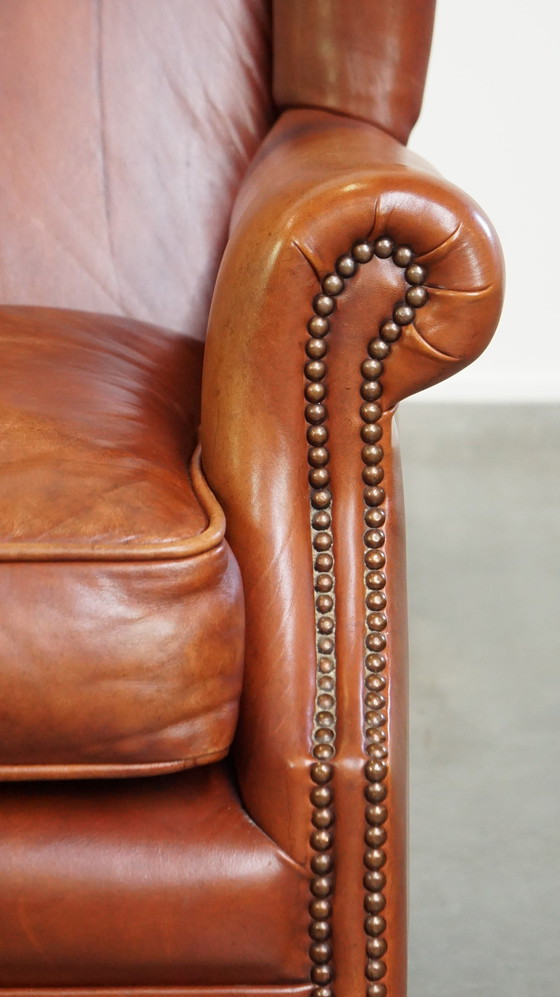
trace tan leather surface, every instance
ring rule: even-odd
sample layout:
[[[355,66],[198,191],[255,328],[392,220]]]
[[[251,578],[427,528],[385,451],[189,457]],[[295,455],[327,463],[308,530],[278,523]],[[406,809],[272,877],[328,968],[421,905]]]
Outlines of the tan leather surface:
[[[2,789],[0,853],[0,988],[27,987],[38,993],[42,987],[145,988],[213,985],[217,987],[305,983],[307,978],[307,877],[244,814],[222,765],[158,779],[97,783],[14,785]]]
[[[0,149],[0,229],[2,233],[0,300],[12,303],[67,307],[121,314],[187,331],[196,338],[204,338],[210,298],[226,235],[231,202],[248,162],[270,123],[269,12],[262,0],[28,0],[0,4],[0,123],[5,140]]]
[[[303,0],[274,0],[274,96],[279,107],[318,107],[370,121],[405,143],[420,111],[432,36],[435,0]]]
[[[399,244],[409,244],[430,267],[429,300],[396,344],[384,378],[383,406],[391,409],[400,398],[445,377],[469,363],[486,346],[498,319],[502,297],[500,249],[488,221],[474,203],[391,138],[369,125],[321,112],[288,112],[272,132],[245,183],[235,209],[231,239],[221,270],[212,309],[205,359],[202,420],[202,461],[209,481],[224,506],[230,541],[241,566],[247,605],[247,655],[237,762],[244,798],[254,818],[291,853],[301,860],[308,836],[307,777],[314,688],[315,648],[303,387],[305,330],[319,282],[357,239],[390,234]],[[341,437],[334,463],[359,460],[359,447],[348,434],[347,398],[359,396],[359,369],[369,337],[402,294],[402,273],[389,261],[376,260],[362,270],[338,304],[334,319],[327,389],[338,396],[331,406],[341,424]],[[349,484],[339,481],[334,503],[346,508]],[[338,543],[349,543],[354,558],[356,538],[339,535]],[[232,373],[231,356],[237,356],[236,373]],[[338,321],[345,323],[337,339]]]
[[[155,773],[215,759],[226,751],[233,737],[241,679],[243,644],[242,596],[237,568],[223,537],[224,519],[194,460],[190,482],[185,463],[192,453],[198,420],[201,346],[180,334],[128,320],[67,311],[1,307],[0,338],[4,374],[0,388],[0,589],[3,611],[0,626],[0,699],[2,706],[0,778],[41,778]]]

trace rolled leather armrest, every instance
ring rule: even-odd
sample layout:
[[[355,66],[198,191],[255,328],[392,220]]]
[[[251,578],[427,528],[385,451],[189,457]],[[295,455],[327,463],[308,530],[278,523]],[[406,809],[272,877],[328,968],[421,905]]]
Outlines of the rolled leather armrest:
[[[386,952],[366,970],[392,993],[403,993],[406,958],[406,857],[407,657],[402,492],[392,417],[399,400],[458,371],[483,351],[497,323],[502,299],[502,259],[492,228],[476,205],[393,139],[371,125],[319,111],[287,111],[268,137],[238,197],[228,246],[216,285],[204,362],[201,442],[205,473],[225,510],[229,540],[240,564],[246,600],[246,666],[235,759],[242,796],[252,818],[298,862],[307,862],[311,871],[311,919],[331,916],[338,992],[359,993],[363,982],[364,903],[372,952]],[[315,982],[329,978],[329,967],[312,971]]]
[[[319,110],[286,111],[266,140],[240,192],[212,306],[203,377],[202,444],[204,470],[226,512],[229,541],[240,563],[247,604],[247,654],[244,693],[236,756],[242,792],[251,815],[299,861],[305,860],[309,841],[309,769],[318,743],[316,714],[329,699],[331,682],[317,686],[318,635],[338,648],[336,758],[352,772],[363,754],[362,693],[367,608],[364,604],[364,488],[381,488],[383,507],[377,521],[386,516],[379,563],[385,560],[389,630],[387,655],[394,658],[395,708],[404,709],[404,694],[398,691],[406,653],[400,485],[390,419],[399,400],[464,368],[485,348],[496,326],[502,301],[502,257],[493,229],[478,207],[425,163],[376,127]],[[320,506],[313,498],[321,480],[329,482],[333,511],[315,522],[333,522],[326,531],[312,525]],[[312,556],[332,541],[335,567],[319,583]],[[335,585],[337,614],[317,609],[318,590]]]

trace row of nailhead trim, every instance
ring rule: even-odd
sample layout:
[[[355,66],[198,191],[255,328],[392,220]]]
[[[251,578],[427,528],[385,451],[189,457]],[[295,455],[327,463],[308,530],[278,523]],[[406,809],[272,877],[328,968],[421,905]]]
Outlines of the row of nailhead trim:
[[[392,258],[395,265],[404,269],[407,289],[403,300],[395,305],[392,317],[381,324],[378,335],[368,343],[368,354],[361,366],[361,431],[364,493],[364,576],[366,611],[366,628],[364,662],[364,714],[365,748],[368,759],[364,765],[366,803],[365,812],[364,894],[366,946],[366,997],[387,997],[387,988],[384,982],[387,966],[384,957],[387,951],[386,922],[383,912],[386,906],[384,865],[386,861],[387,781],[388,776],[386,651],[388,626],[385,566],[385,500],[381,414],[382,376],[394,342],[400,338],[403,327],[414,321],[415,310],[425,304],[429,295],[424,285],[426,271],[414,261],[414,255],[409,246],[396,246],[390,238],[384,237],[372,244],[365,242],[354,246],[353,255],[362,263],[368,262],[374,255],[382,259]]]
[[[332,779],[336,729],[335,589],[332,526],[332,498],[330,486],[327,416],[324,380],[326,372],[325,358],[328,351],[329,314],[334,308],[334,298],[324,292],[314,298],[314,313],[307,325],[309,336],[306,343],[305,386],[311,521],[315,601],[316,643],[316,693],[313,738],[313,755],[315,760],[311,768],[312,787],[310,796],[312,808],[311,857],[310,947],[311,977],[314,984],[314,997],[333,997],[332,949],[330,944],[333,884],[332,827],[334,820]],[[343,289],[344,281],[336,275],[331,275],[331,294],[337,294]]]
[[[317,652],[316,707],[311,774],[312,834],[310,929],[314,997],[334,997],[332,955],[330,942],[333,882],[332,787],[334,744],[336,733],[336,689],[334,571],[328,441],[327,412],[324,402],[329,319],[347,279],[372,258],[389,259],[404,270],[407,284],[404,300],[396,304],[391,318],[382,323],[378,336],[368,343],[368,354],[361,366],[361,426],[364,493],[364,551],[366,618],[364,693],[364,723],[367,760],[365,766],[366,823],[364,865],[366,957],[366,997],[387,997],[385,954],[387,950],[386,923],[382,913],[386,905],[384,864],[386,860],[387,780],[388,770],[386,680],[385,676],[387,636],[385,557],[385,492],[381,484],[384,476],[381,419],[382,374],[393,343],[400,337],[403,327],[413,322],[416,309],[426,304],[425,269],[415,262],[413,252],[408,246],[397,246],[385,236],[373,242],[357,242],[350,253],[338,258],[335,270],[323,279],[322,292],[313,299],[314,313],[307,324],[309,338],[306,343],[305,387],[312,536],[316,601]]]

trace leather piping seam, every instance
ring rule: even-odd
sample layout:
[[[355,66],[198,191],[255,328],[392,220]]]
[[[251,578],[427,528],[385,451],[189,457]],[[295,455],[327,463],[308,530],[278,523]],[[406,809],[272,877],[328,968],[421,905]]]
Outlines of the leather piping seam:
[[[357,241],[350,252],[338,258],[334,270],[323,278],[320,293],[313,298],[313,314],[307,324],[305,387],[310,495],[311,532],[316,598],[316,706],[311,773],[312,834],[310,927],[313,997],[334,997],[335,968],[332,961],[331,918],[334,887],[331,826],[335,818],[332,801],[336,730],[336,698],[334,681],[328,709],[323,694],[325,679],[337,673],[334,652],[335,621],[333,544],[327,422],[328,412],[324,403],[330,317],[348,279],[373,258],[388,259],[404,271],[406,286],[403,300],[396,302],[391,318],[382,322],[377,335],[368,342],[366,358],[361,362],[361,426],[364,535],[363,540],[365,618],[363,683],[364,791],[365,798],[364,909],[365,954],[364,977],[366,997],[386,997],[387,954],[385,873],[388,809],[388,779],[390,763],[388,729],[387,629],[388,625],[385,564],[386,517],[381,416],[382,376],[393,346],[407,326],[412,328],[417,310],[428,301],[427,269],[415,262],[415,254],[409,246],[397,245],[387,234],[373,241]]]
[[[54,550],[51,544],[39,542],[15,543],[0,543],[0,562],[66,561],[111,561],[116,563],[140,561],[169,561],[184,560],[206,553],[219,547],[225,536],[225,516],[218,502],[206,482],[201,465],[201,449],[199,444],[194,452],[189,468],[193,491],[208,521],[207,525],[201,533],[185,540],[158,544],[151,543],[121,544],[102,543],[78,544]]]
[[[154,762],[122,764],[107,763],[93,764],[88,763],[67,765],[54,763],[48,764],[21,764],[0,766],[0,781],[7,782],[13,781],[58,780],[93,779],[107,778],[116,779],[121,778],[125,779],[141,776],[145,777],[170,774],[213,763],[222,759],[228,754],[229,746],[189,758],[162,762]]]

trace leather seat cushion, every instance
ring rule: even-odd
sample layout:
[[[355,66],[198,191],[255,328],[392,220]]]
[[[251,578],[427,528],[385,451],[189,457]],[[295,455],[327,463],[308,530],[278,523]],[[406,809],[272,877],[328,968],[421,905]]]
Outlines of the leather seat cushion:
[[[151,774],[183,768],[224,756],[233,737],[241,682],[243,627],[242,594],[237,566],[225,542],[223,514],[204,481],[196,452],[188,470],[198,423],[202,346],[181,334],[125,319],[60,310],[4,307],[0,309],[0,347],[3,373],[0,391],[0,778],[14,779]]]
[[[244,813],[223,763],[156,779],[44,784],[14,784],[3,787],[0,834],[0,989],[27,987],[39,995],[42,987],[123,987],[123,996],[133,987],[306,983],[309,977],[308,932],[309,879],[305,869],[286,856]]]

